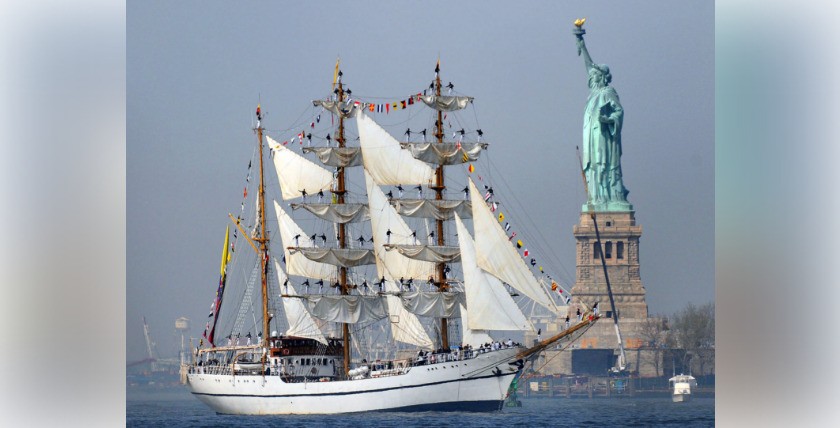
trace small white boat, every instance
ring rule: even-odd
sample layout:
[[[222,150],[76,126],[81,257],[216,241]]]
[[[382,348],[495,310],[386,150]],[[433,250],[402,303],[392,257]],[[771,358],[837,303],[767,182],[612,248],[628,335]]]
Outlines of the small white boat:
[[[693,376],[681,374],[682,375],[675,376],[669,379],[672,389],[672,398],[673,402],[686,402],[690,400],[691,396],[691,388],[697,386],[696,380]]]

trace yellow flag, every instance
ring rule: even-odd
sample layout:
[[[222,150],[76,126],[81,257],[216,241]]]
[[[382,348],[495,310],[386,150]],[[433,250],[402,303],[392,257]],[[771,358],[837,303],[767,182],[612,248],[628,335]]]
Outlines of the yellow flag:
[[[498,218],[500,222],[504,221],[505,217],[503,213],[500,212],[498,216]]]
[[[220,271],[220,275],[225,275],[226,265],[229,259],[229,255],[228,251],[229,245],[229,225],[226,228],[226,233],[224,242],[224,246],[221,260]]]
[[[333,89],[335,88],[337,81],[339,69],[340,57],[337,57],[337,59],[334,72],[333,85]]]

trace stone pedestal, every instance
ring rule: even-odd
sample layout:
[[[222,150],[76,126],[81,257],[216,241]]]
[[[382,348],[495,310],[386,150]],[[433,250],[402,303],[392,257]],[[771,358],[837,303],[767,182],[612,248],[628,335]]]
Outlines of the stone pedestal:
[[[642,227],[636,224],[633,210],[625,212],[597,212],[596,217],[611,286],[620,319],[645,319],[649,315],[645,297],[646,292],[640,277],[639,239],[642,233]],[[574,235],[577,243],[576,262],[576,280],[571,290],[572,298],[569,311],[573,316],[580,302],[591,308],[598,301],[601,313],[612,317],[613,309],[610,305],[603,269],[598,251],[595,230],[592,218],[588,213],[582,213],[578,225],[574,225]]]

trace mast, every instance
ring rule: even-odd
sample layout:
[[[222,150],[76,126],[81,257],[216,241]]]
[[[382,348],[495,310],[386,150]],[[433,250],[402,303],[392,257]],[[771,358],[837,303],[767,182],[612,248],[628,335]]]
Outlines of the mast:
[[[268,237],[266,233],[265,208],[264,166],[263,159],[263,128],[261,125],[261,113],[258,105],[257,114],[258,119],[256,131],[258,135],[260,175],[258,196],[260,201],[259,215],[260,227],[260,236],[254,240],[260,243],[261,275],[261,280],[263,319],[263,346],[268,346],[269,342],[269,321],[268,302],[269,298],[268,293],[267,279],[268,259]],[[263,356],[263,363],[265,360],[265,353]]]
[[[349,375],[350,367],[351,354],[350,341],[350,332],[348,323],[343,323],[342,327],[344,362],[344,373]],[[342,166],[338,168],[338,187],[336,191],[338,204],[344,204],[346,191],[345,186],[345,168]],[[340,293],[343,295],[349,295],[349,290],[347,284],[347,268],[343,266],[339,268],[339,281]],[[340,148],[345,148],[344,123],[344,115],[339,115],[339,122],[338,135],[336,139]],[[344,223],[338,223],[338,238],[339,248],[346,248],[346,231]],[[339,69],[337,82],[338,88],[338,95],[337,102],[340,103],[344,100],[344,94],[343,85],[341,81],[341,72]]]
[[[444,180],[444,171],[443,164],[439,164],[436,170],[436,182],[433,188],[436,193],[436,200],[443,200]],[[439,291],[444,292],[448,287],[445,280],[445,263],[438,263],[436,266],[437,282]],[[441,345],[443,349],[449,349],[448,334],[448,325],[446,317],[441,318]],[[444,136],[443,129],[443,114],[441,110],[437,110],[437,125],[435,135],[439,144],[442,144]],[[437,243],[440,247],[444,245],[444,225],[442,219],[436,220],[437,226]],[[441,96],[441,81],[439,76],[440,66],[439,58],[436,66],[435,91],[437,97]]]

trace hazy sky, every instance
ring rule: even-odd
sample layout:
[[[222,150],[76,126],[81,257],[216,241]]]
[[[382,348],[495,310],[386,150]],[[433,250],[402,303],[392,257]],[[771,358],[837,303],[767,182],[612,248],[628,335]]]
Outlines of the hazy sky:
[[[341,55],[343,73],[356,94],[398,100],[427,86],[440,55],[443,81],[455,83],[458,92],[474,96],[476,117],[491,146],[488,155],[528,213],[517,213],[521,223],[534,223],[562,264],[545,266],[564,283],[574,279],[575,243],[572,230],[585,200],[574,147],[580,145],[583,110],[588,93],[583,60],[577,56],[571,22],[586,16],[586,43],[595,62],[608,64],[625,111],[622,162],[624,181],[643,233],[640,243],[641,274],[651,314],[670,314],[688,304],[714,300],[714,5],[712,1],[574,2],[429,1],[417,2],[132,2],[127,7],[127,238],[126,343],[128,360],[141,359],[144,353],[141,318],[145,314],[163,354],[174,350],[174,320],[183,315],[193,320],[192,336],[200,336],[218,280],[219,250],[228,212],[238,211],[245,170],[256,140],[250,128],[254,108],[261,99],[268,129],[285,129],[310,107],[310,100],[327,95],[336,58]]]

